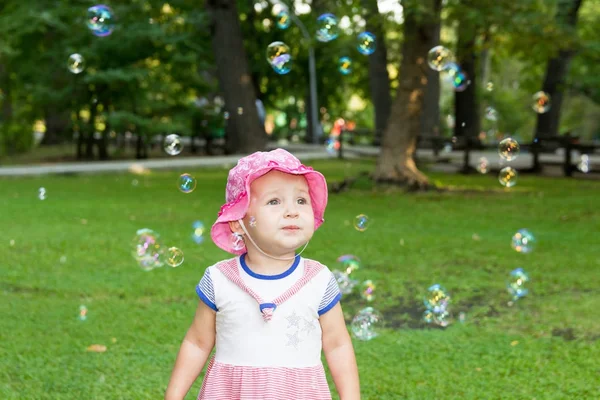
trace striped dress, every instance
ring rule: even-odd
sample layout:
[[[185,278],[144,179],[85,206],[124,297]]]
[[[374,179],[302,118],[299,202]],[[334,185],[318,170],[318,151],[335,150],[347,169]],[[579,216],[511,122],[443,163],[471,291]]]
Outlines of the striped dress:
[[[341,300],[341,293],[331,270],[318,262],[297,256],[290,269],[278,275],[260,275],[251,271],[245,263],[243,255],[216,264],[208,268],[196,288],[196,292],[202,301],[216,311],[216,334],[215,353],[210,362],[197,400],[331,400],[331,395],[321,360],[322,336],[319,318]]]

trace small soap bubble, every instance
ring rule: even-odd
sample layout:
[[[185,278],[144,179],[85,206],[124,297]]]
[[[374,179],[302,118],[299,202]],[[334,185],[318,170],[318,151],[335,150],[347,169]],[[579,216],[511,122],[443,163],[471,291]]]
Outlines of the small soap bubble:
[[[426,323],[431,324],[435,324],[442,327],[447,327],[450,322],[450,313],[446,311],[437,312],[437,313],[431,310],[425,310],[423,314],[423,319]]]
[[[465,90],[469,86],[470,82],[470,81],[466,73],[462,70],[460,70],[453,76],[452,83],[455,91],[457,92],[461,92]]]
[[[87,12],[87,25],[93,34],[100,37],[108,36],[113,32],[114,28],[114,16],[113,12],[110,7],[103,5],[96,5],[89,8]]]
[[[577,167],[580,172],[587,173],[590,171],[590,165],[589,156],[586,154],[581,155],[578,165],[577,166]]]
[[[476,170],[481,174],[485,174],[488,172],[489,168],[489,162],[487,158],[485,157],[480,157],[477,164]]]
[[[255,216],[251,216],[249,220],[249,223],[250,227],[256,227],[256,218]]]
[[[383,317],[378,311],[371,307],[367,307],[358,312],[351,322],[351,330],[357,339],[365,341],[371,340],[379,336],[383,321]]]
[[[486,83],[486,89],[488,92],[492,92],[494,90],[494,86],[493,82],[490,81]]]
[[[46,198],[46,189],[43,187],[42,187],[38,189],[38,198],[41,200],[45,200]]]
[[[545,113],[549,111],[551,106],[551,98],[546,92],[542,91],[538,91],[533,95],[532,100],[532,107],[535,112],[539,114]]]
[[[290,25],[291,23],[291,19],[289,14],[289,10],[283,9],[277,14],[276,19],[277,23],[276,23],[278,28],[283,30],[287,29]]]
[[[245,248],[245,244],[242,235],[234,233],[232,233],[231,235],[232,249],[236,251],[240,251],[244,249]]]
[[[370,55],[374,53],[376,49],[376,36],[369,32],[362,32],[357,37],[357,48],[360,53],[364,55]]]
[[[325,147],[328,154],[332,155],[336,155],[341,145],[339,140],[335,138],[330,138],[325,141]]]
[[[12,247],[16,246],[15,245],[15,240],[13,239],[12,238],[9,242],[9,246]]]
[[[375,298],[374,292],[376,288],[376,286],[371,280],[367,280],[362,283],[361,293],[361,297],[367,301],[371,301]]]
[[[148,271],[163,266],[162,257],[164,253],[164,248],[160,239],[160,235],[151,229],[144,228],[137,231],[133,241],[133,251],[132,255],[138,264],[143,270]]]
[[[345,255],[343,255],[339,257],[338,256],[337,262],[341,263],[343,271],[345,271],[345,273],[349,275],[356,270],[360,269],[361,265],[361,262],[359,258],[353,255],[349,254]]]
[[[347,75],[351,73],[352,71],[352,60],[348,57],[345,56],[340,58],[338,62],[338,69],[343,75]]]
[[[438,313],[447,310],[450,301],[450,297],[446,290],[439,284],[434,284],[428,288],[428,292],[424,300],[424,304],[428,310],[432,310],[433,312]]]
[[[225,111],[223,114],[225,120],[228,120],[230,116],[229,112]]]
[[[184,256],[183,251],[176,247],[171,247],[167,249],[166,254],[166,261],[168,265],[174,268],[179,266],[183,263],[184,259]]]
[[[338,20],[332,13],[327,13],[323,14],[317,18],[317,40],[324,42],[328,42],[337,38],[339,34]]]
[[[521,229],[513,235],[511,243],[511,247],[515,250],[520,253],[529,253],[533,251],[536,244],[536,240],[533,234],[529,230],[525,229]]]
[[[66,263],[67,259],[67,257],[63,255],[63,256],[60,257],[59,262],[63,264]]]
[[[133,187],[134,186],[137,187],[139,185],[139,181],[137,179],[133,179],[131,183]]]
[[[273,69],[276,73],[281,75],[289,73],[291,71],[292,63],[292,59],[289,47],[284,43],[280,41],[276,41],[268,45],[266,53],[267,60]]]
[[[466,319],[466,314],[464,312],[460,312],[458,317],[459,321],[459,322],[464,323]]]
[[[75,53],[70,55],[68,59],[67,66],[69,71],[74,74],[78,74],[82,72],[85,68],[85,60],[82,55],[78,53]]]
[[[354,221],[354,225],[355,229],[361,232],[365,231],[369,226],[370,222],[369,217],[364,214],[360,214],[355,217]]]
[[[497,121],[498,117],[498,112],[492,107],[488,106],[485,110],[485,118],[490,121],[495,122]]]
[[[509,137],[502,140],[499,144],[498,148],[498,152],[501,158],[505,160],[510,161],[516,159],[519,154],[520,150],[520,146],[515,139]]]
[[[428,64],[433,70],[440,71],[444,70],[449,63],[454,62],[454,56],[452,52],[448,49],[442,46],[436,46],[429,50],[427,57]]]
[[[87,318],[88,310],[86,306],[84,305],[80,305],[79,309],[78,318],[81,321],[85,321]]]
[[[339,287],[342,294],[350,294],[353,290],[353,288],[357,285],[358,281],[351,279],[349,275],[345,272],[337,270],[333,270],[332,273]]]
[[[524,286],[529,280],[528,274],[521,268],[517,268],[511,272],[507,284],[507,289],[513,301],[515,301],[527,295],[529,290]]]
[[[498,179],[501,185],[508,188],[515,186],[517,182],[518,177],[518,173],[514,168],[510,167],[504,167],[499,171]]]
[[[181,139],[178,135],[174,134],[170,134],[165,137],[164,144],[164,149],[167,154],[174,156],[180,154],[183,148],[183,145]]]
[[[196,183],[197,185],[196,179],[191,175],[187,173],[184,173],[179,177],[178,182],[178,187],[181,192],[186,193],[191,193],[196,187]]]
[[[196,244],[201,244],[204,240],[205,227],[203,223],[200,221],[195,221],[192,225],[193,229],[192,238]]]

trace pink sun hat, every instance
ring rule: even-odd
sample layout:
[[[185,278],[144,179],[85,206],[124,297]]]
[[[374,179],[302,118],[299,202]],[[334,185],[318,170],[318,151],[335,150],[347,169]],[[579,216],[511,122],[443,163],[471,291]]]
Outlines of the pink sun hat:
[[[226,186],[226,203],[221,207],[216,221],[211,228],[211,237],[216,245],[227,252],[238,255],[246,252],[245,246],[240,249],[233,249],[232,233],[228,222],[242,219],[246,214],[249,205],[250,195],[250,185],[256,179],[273,170],[295,175],[304,175],[308,185],[314,214],[315,230],[323,223],[325,210],[328,198],[328,192],[326,180],[322,174],[302,164],[299,159],[284,149],[277,149],[267,152],[256,152],[239,160],[236,166],[230,170]]]

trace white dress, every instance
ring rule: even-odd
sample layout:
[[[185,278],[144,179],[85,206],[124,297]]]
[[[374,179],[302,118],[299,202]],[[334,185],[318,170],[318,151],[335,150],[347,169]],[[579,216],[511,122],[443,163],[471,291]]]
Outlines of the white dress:
[[[282,274],[269,276],[256,274],[247,267],[243,255],[216,264],[208,268],[196,288],[197,293],[202,301],[216,311],[216,349],[214,357],[210,361],[198,399],[223,400],[257,400],[261,399],[330,400],[331,396],[321,360],[322,338],[319,318],[341,300],[341,294],[335,278],[329,269],[318,262],[297,256],[292,266]]]

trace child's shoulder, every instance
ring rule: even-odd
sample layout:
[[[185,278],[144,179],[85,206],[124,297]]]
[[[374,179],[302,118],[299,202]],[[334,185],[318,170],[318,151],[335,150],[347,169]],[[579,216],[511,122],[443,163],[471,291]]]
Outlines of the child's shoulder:
[[[306,267],[311,266],[318,269],[318,274],[314,277],[323,277],[327,279],[331,276],[332,276],[332,273],[330,269],[325,264],[320,262],[320,261],[307,258],[303,258]]]
[[[213,274],[219,272],[221,268],[237,266],[237,257],[221,260],[205,268],[205,274]]]

